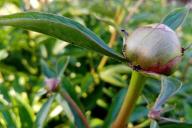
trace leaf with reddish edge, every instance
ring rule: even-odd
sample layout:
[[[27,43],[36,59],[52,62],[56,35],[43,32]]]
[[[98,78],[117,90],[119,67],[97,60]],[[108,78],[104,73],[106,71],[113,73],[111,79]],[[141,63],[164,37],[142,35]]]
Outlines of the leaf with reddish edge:
[[[163,76],[161,80],[161,90],[159,95],[154,105],[150,111],[148,115],[150,119],[151,118],[154,119],[158,119],[160,118],[160,114],[163,112],[162,107],[165,102],[172,96],[177,92],[178,92],[182,85],[182,83],[178,80],[174,78],[170,77],[165,77]]]

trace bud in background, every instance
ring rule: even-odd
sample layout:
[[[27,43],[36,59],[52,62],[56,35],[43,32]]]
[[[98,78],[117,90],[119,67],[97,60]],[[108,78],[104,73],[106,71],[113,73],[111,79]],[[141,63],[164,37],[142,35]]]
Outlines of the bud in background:
[[[142,27],[141,27],[137,29],[125,40],[124,45],[124,56],[130,61],[133,66],[134,67],[138,67],[142,70],[146,72],[153,73],[169,75],[174,71],[181,59],[182,54],[181,51],[181,46],[178,38],[176,34],[172,29],[167,26],[163,24],[154,24]]]
[[[45,81],[46,88],[49,92],[53,92],[56,91],[60,82],[61,81],[57,78],[47,78],[46,76]]]

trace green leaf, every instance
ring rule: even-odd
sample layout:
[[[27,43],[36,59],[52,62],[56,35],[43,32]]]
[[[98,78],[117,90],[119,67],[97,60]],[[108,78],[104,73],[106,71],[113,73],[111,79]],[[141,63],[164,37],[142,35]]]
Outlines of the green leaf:
[[[161,124],[160,123],[160,128],[192,128],[192,124],[184,123],[177,123],[167,122],[169,123]]]
[[[43,128],[45,122],[47,118],[49,112],[52,104],[55,98],[55,95],[51,96],[47,101],[48,102],[45,102],[38,113],[37,112],[37,117],[35,123],[35,128],[37,127],[38,128]]]
[[[121,61],[125,61],[125,58],[121,55],[117,54],[114,50],[108,47],[104,42],[104,41],[94,34],[92,31],[78,23],[68,18],[56,15],[46,13],[38,12],[26,12],[24,13],[19,13],[10,15],[2,16],[0,18],[0,25],[3,26],[13,26],[22,28],[38,32],[49,35],[54,37],[68,42],[81,47],[90,49],[103,54],[111,57]]]
[[[117,96],[114,97],[112,103],[111,107],[105,120],[105,122],[103,126],[105,128],[111,127],[110,126],[115,119],[120,109],[125,95],[127,91],[127,88],[123,88],[125,89],[121,89],[117,95]]]
[[[192,123],[192,107],[189,103],[185,102],[184,103],[184,109],[185,115],[185,119],[188,123]]]
[[[7,128],[17,128],[19,123],[17,123],[16,117],[12,110],[9,108],[9,110],[5,110],[1,111],[3,117],[6,123]],[[6,106],[8,108],[7,104],[7,100],[6,102],[5,100],[0,98],[0,105]]]
[[[94,91],[91,92],[91,94],[90,92],[86,98],[83,98],[82,102],[85,107],[86,105],[86,110],[91,110],[95,108],[97,100],[100,99],[104,98],[103,97],[103,95],[102,91],[104,86],[101,84],[100,86],[96,86],[94,87]]]
[[[72,99],[64,89],[62,89],[60,93],[61,94],[58,101],[59,101],[59,102],[63,107],[65,112],[72,123],[76,125],[77,128],[86,128],[85,124],[84,124],[83,120],[78,113],[79,110],[77,110],[75,102],[72,101]]]
[[[73,114],[73,113],[69,105],[65,99],[60,95],[57,95],[56,99],[59,104],[63,107],[63,110],[68,118],[72,123],[73,125],[75,121]]]
[[[89,73],[88,72],[82,80],[81,85],[82,93],[84,92],[88,92],[86,91],[88,90],[90,86],[94,84],[94,80],[93,76]]]
[[[184,8],[180,8],[176,9],[168,14],[163,20],[162,23],[168,26],[174,30],[176,30],[183,22],[187,16],[189,12],[189,8],[187,7],[182,7]]]
[[[77,58],[82,57],[86,55],[87,55],[88,51],[88,50],[77,47],[74,47],[74,46],[70,44],[66,46],[63,50],[63,55],[68,56],[72,56]]]
[[[48,78],[56,78],[57,77],[57,73],[56,75],[55,71],[52,70],[44,60],[41,60],[41,68],[43,75],[47,77]]]
[[[57,76],[58,78],[62,77],[63,74],[69,62],[70,57],[69,59],[69,57],[62,56],[64,57],[59,58],[57,62],[56,67]]]
[[[170,77],[162,77],[161,84],[161,91],[157,99],[153,108],[153,110],[157,110],[157,111],[161,110],[162,105],[172,96],[180,89],[182,84],[181,83],[180,81],[174,78]]]
[[[13,112],[7,110],[2,112],[4,118],[6,122],[7,128],[17,128],[17,124],[15,120],[14,121],[15,117],[13,113]]]
[[[82,105],[78,96],[75,90],[75,88],[67,77],[63,77],[61,83],[61,88],[66,90],[68,93],[80,108]]]
[[[128,84],[127,83],[126,79],[122,77],[122,74],[126,74],[130,72],[131,72],[131,68],[128,67],[128,66],[121,64],[119,65],[111,65],[106,67],[105,69],[100,72],[100,76],[102,80],[116,86],[123,87],[124,87]]]
[[[158,121],[152,120],[150,124],[150,128],[159,128],[159,126],[157,122]]]
[[[134,109],[134,110],[129,120],[131,122],[135,122],[141,119],[142,119],[146,118],[148,113],[148,109],[146,107],[140,106],[136,106]]]
[[[25,128],[30,128],[33,124],[34,119],[34,115],[33,110],[30,105],[23,100],[21,96],[20,98],[20,96],[16,94],[15,97],[15,98],[17,102],[19,113],[19,115],[22,127]]]

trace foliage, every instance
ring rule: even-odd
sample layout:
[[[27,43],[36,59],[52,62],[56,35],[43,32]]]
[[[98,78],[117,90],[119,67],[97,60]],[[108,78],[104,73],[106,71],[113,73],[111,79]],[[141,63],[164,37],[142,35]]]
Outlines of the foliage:
[[[184,6],[184,3],[178,1],[174,3],[164,0],[147,1],[137,8],[134,14],[128,22],[124,22],[136,3],[136,1],[122,0],[105,1],[99,0],[86,1],[75,0],[75,3],[70,0],[55,0],[50,2],[40,3],[37,8],[31,4],[16,0],[11,1],[3,0],[0,3],[0,10],[1,14],[12,13],[12,10],[20,12],[25,10],[42,11],[46,13],[42,13],[32,12],[33,15],[26,15],[27,18],[34,19],[35,14],[39,20],[44,17],[48,19],[53,16],[57,18],[49,20],[41,23],[30,21],[36,25],[32,26],[23,22],[20,27],[46,33],[62,40],[58,40],[52,37],[29,31],[18,28],[8,27],[1,27],[0,32],[0,123],[1,128],[11,127],[16,128],[21,127],[25,128],[38,127],[75,127],[74,124],[78,127],[83,127],[83,120],[79,115],[77,110],[67,96],[71,97],[85,115],[91,127],[108,127],[115,117],[120,107],[128,85],[130,80],[131,70],[126,64],[109,58],[105,64],[99,68],[98,67],[103,57],[99,54],[92,51],[74,46],[64,41],[68,41],[74,43],[78,46],[84,46],[107,55],[120,60],[124,60],[121,54],[122,44],[122,39],[120,29],[125,28],[129,33],[139,26],[146,24],[158,22],[172,9]],[[192,81],[191,60],[192,52],[188,49],[183,57],[182,62],[177,70],[172,76],[182,81],[183,85],[179,92],[169,99],[163,107],[170,110],[163,114],[164,116],[180,120],[184,122],[192,123],[192,101],[191,103]],[[149,78],[146,83],[143,93],[136,105],[135,109],[129,121],[129,125],[136,125],[144,123],[147,118],[147,114],[152,107],[160,91],[160,83],[158,79]],[[187,47],[191,42],[191,32],[192,14],[189,13],[189,17],[185,18],[185,23],[176,31],[180,37],[183,47]],[[61,92],[47,92],[44,81],[45,77],[60,79],[60,84]],[[174,29],[184,20],[179,20],[180,15],[186,16],[184,12],[189,10],[183,9],[175,20],[176,25],[171,27]],[[167,124],[162,124],[162,127],[168,127],[178,125],[173,123],[168,122]],[[164,19],[163,23],[168,24],[172,21],[168,18],[174,15],[171,13],[169,17]],[[111,42],[111,40],[115,40],[111,43],[114,50],[106,46],[105,42]],[[59,16],[49,14],[46,12],[68,17],[67,19]],[[188,124],[181,124],[181,127],[192,127]],[[0,23],[5,22],[10,23],[5,17]],[[53,35],[52,30],[56,30],[57,34]],[[69,32],[74,34],[73,38]],[[18,18],[18,14],[13,16]],[[82,39],[80,43],[78,37]],[[150,127],[148,123],[145,127]],[[61,24],[60,20],[64,20]],[[63,96],[62,94],[68,94]]]

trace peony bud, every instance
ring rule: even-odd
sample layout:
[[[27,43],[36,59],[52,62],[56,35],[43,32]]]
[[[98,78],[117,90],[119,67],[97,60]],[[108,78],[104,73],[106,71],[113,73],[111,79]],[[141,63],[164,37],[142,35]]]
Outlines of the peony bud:
[[[58,85],[60,82],[60,80],[56,78],[45,78],[46,89],[51,92],[55,91],[57,89]]]
[[[147,26],[141,27],[135,30],[130,36],[125,39],[124,44],[124,55],[127,59],[133,66],[134,67],[138,68],[146,72],[152,73],[156,73],[161,74],[170,75],[174,70],[180,61],[182,56],[181,47],[179,40],[176,34],[172,29],[167,26],[163,24],[153,24]]]

